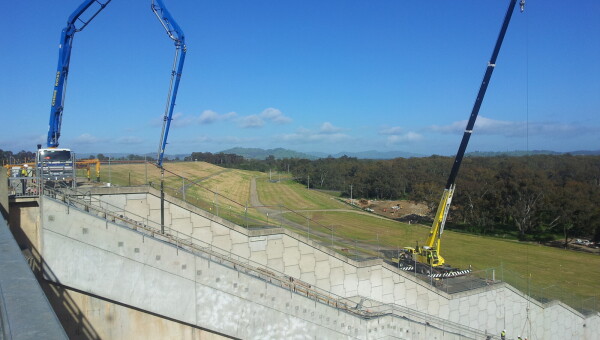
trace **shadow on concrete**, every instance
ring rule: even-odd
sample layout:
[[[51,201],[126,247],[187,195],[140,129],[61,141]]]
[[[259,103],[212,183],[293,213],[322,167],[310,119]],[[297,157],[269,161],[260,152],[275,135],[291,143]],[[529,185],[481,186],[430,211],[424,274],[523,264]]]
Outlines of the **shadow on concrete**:
[[[10,209],[10,229],[22,252],[58,318],[69,339],[86,340],[100,340],[100,336],[75,302],[66,288],[49,281],[58,282],[55,275],[43,260],[41,255],[31,240],[30,240],[21,227],[21,209],[26,206],[27,207],[37,206],[37,202],[26,202],[17,204],[11,204]]]
[[[23,252],[42,288],[59,319],[65,331],[70,339],[93,340],[100,340],[100,336],[75,302],[66,288],[54,283],[58,281],[55,275],[48,266],[41,258],[41,255],[36,248],[32,247],[24,250]]]

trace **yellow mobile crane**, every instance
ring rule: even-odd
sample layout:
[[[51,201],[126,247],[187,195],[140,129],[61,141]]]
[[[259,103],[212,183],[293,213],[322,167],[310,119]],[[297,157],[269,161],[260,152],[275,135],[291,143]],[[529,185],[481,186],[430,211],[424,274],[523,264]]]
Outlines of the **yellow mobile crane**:
[[[516,0],[511,0],[498,37],[490,60],[488,64],[468,122],[465,130],[448,179],[427,239],[424,246],[408,247],[403,249],[421,263],[432,267],[445,268],[445,259],[440,255],[441,243],[441,238],[455,189],[455,181],[469,141],[470,137],[493,71],[496,65],[496,60],[516,4]],[[520,11],[524,12],[525,0],[520,0]]]

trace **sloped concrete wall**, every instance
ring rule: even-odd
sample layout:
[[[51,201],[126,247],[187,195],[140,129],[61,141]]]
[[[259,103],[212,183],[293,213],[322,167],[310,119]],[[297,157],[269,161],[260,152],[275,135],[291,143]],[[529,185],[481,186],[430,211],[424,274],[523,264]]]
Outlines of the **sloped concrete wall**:
[[[394,303],[473,328],[497,334],[504,328],[511,334],[520,334],[525,330],[542,338],[552,338],[557,336],[586,338],[587,334],[593,334],[592,339],[599,333],[592,331],[600,328],[599,316],[587,317],[561,303],[554,302],[551,306],[545,306],[505,284],[500,284],[452,295],[436,289],[402,271],[379,261],[356,262],[284,229],[253,231],[243,228],[174,198],[169,198],[170,202],[166,202],[165,225],[238,256],[249,259],[343,297],[361,296],[384,303]],[[144,193],[144,188],[138,188],[138,193],[121,192],[121,195],[105,195],[98,193],[95,197],[136,214],[129,217],[160,221],[160,200],[157,192]]]
[[[231,336],[246,339],[336,339],[340,338],[371,339],[466,339],[463,336],[413,320],[389,315],[368,320],[315,301],[284,288],[215,262],[206,256],[198,256],[159,239],[136,232],[48,198],[42,198],[42,253],[50,273],[47,278],[65,286],[162,316]],[[156,338],[144,332],[150,338]]]

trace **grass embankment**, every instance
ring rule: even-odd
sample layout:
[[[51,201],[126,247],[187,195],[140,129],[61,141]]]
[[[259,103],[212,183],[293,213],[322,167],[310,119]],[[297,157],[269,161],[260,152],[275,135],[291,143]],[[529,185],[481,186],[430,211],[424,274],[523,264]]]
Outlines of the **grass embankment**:
[[[496,268],[496,278],[505,280],[525,292],[534,295],[560,298],[571,304],[571,296],[581,299],[597,296],[600,279],[600,256],[533,244],[446,231],[443,235],[441,252],[449,264],[461,268],[466,268],[470,265],[476,270]],[[382,248],[395,249],[407,246],[414,246],[417,240],[421,245],[426,240],[429,230],[429,226],[410,225],[390,220],[382,220],[375,217],[348,212],[314,212],[310,214],[314,221],[326,227],[333,226],[335,235],[351,240],[374,244],[378,242]],[[311,228],[327,233],[331,230],[312,223]],[[302,219],[287,216],[299,223]]]
[[[507,281],[524,292],[539,297],[546,297],[559,299],[578,308],[596,305],[596,309],[600,307],[593,297],[597,297],[600,279],[600,256],[510,240],[478,236],[446,230],[443,236],[441,253],[452,266],[466,269],[470,265],[476,270],[495,268],[497,278]],[[310,229],[327,234],[333,229],[334,235],[348,240],[350,248],[353,240],[380,246],[381,248],[394,249],[415,245],[417,241],[422,245],[426,239],[429,231],[429,226],[411,225],[391,220],[382,219],[374,215],[345,211],[308,211],[301,214],[311,218]],[[309,190],[297,183],[271,183],[262,181],[257,183],[260,199],[264,202],[283,202],[286,207],[296,210],[347,209],[348,207],[325,193]],[[287,213],[285,218],[306,226],[306,218],[296,214]]]
[[[428,226],[411,225],[381,218],[374,215],[343,211],[313,211],[318,210],[352,209],[331,196],[319,191],[307,190],[304,186],[288,180],[277,183],[268,182],[266,174],[246,171],[225,169],[202,162],[188,163],[167,163],[165,168],[181,175],[192,181],[198,181],[213,192],[198,187],[190,186],[186,189],[186,197],[192,204],[196,198],[200,207],[208,210],[220,206],[220,216],[245,226],[244,208],[227,202],[221,198],[214,203],[214,191],[244,205],[248,201],[251,177],[260,177],[257,181],[257,190],[262,204],[275,206],[282,205],[312,218],[311,229],[330,234],[332,226],[336,236],[393,249],[406,246],[414,246],[417,241],[424,243],[429,230]],[[463,268],[472,265],[474,269],[496,268],[496,277],[505,280],[524,292],[536,296],[545,296],[559,299],[577,308],[595,305],[596,309],[600,308],[600,299],[591,298],[598,295],[600,276],[600,256],[508,240],[454,232],[446,230],[443,236],[441,253],[451,265]],[[111,165],[112,182],[117,185],[128,185],[131,177],[131,185],[145,184],[146,172],[149,181],[159,184],[160,174],[157,168],[141,164],[129,165]],[[181,196],[182,179],[166,173],[166,182],[172,194]],[[256,210],[250,209],[248,215],[255,225],[264,221],[265,217]],[[301,216],[287,213],[286,218],[305,225],[307,220]],[[102,170],[102,181],[108,181],[108,170],[105,165]],[[336,239],[335,246],[341,246]],[[348,248],[354,246],[351,240]],[[230,218],[226,215],[229,208]]]
[[[165,169],[164,186],[167,193],[173,196],[187,201],[195,205],[241,225],[253,226],[263,224],[264,216],[254,209],[248,209],[247,214],[245,207],[249,199],[251,178],[260,174],[256,172],[227,169],[203,162],[183,162],[179,163],[165,163]],[[101,181],[110,182],[117,186],[135,186],[150,183],[155,189],[160,187],[160,171],[155,165],[143,164],[103,164],[101,174]]]
[[[270,182],[266,177],[257,179],[257,190],[259,198],[262,204],[266,205],[275,206],[282,205],[290,209],[299,210],[343,209],[349,208],[348,206],[342,203],[329,194],[319,191],[313,190],[307,190],[305,186],[289,179],[282,180],[281,182]]]

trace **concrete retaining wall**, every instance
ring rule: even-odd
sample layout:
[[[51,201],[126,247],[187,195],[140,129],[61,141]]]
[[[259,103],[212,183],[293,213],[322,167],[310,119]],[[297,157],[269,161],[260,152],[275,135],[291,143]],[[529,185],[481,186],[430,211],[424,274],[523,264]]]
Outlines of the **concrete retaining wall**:
[[[250,231],[178,200],[170,198],[165,207],[166,211],[165,224],[174,229],[241,257],[249,259],[338,295],[349,298],[360,296],[383,303],[392,303],[410,308],[482,331],[497,334],[504,328],[511,334],[527,333],[543,338],[561,337],[594,338],[600,328],[600,319],[598,315],[587,318],[564,304],[555,302],[545,305],[530,299],[509,285],[501,284],[457,294],[449,295],[432,287],[408,274],[380,261],[356,262],[286,230],[278,229]],[[94,196],[132,213],[129,218],[153,221],[160,221],[160,201],[156,192],[146,193],[146,188],[140,188],[135,192],[123,192],[123,188],[111,188],[111,192],[120,195],[105,195],[99,192]]]
[[[159,239],[136,232],[48,198],[43,198],[42,205],[43,231],[43,256],[51,274],[48,278],[66,286],[185,323],[206,328],[229,336],[250,339],[329,339],[346,338],[369,339],[465,339],[465,337],[428,325],[424,322],[388,315],[368,320],[321,303],[278,286],[218,263],[205,256],[198,256]]]

